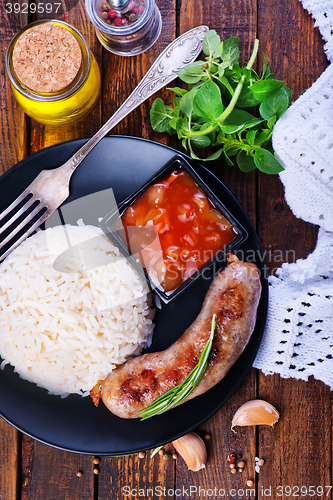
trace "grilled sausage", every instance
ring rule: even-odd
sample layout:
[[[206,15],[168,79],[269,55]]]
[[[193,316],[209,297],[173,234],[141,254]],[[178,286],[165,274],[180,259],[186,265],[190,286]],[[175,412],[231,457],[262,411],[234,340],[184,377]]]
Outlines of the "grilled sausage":
[[[125,418],[138,418],[140,411],[148,407],[151,403],[170,389],[181,383],[197,364],[203,349],[209,338],[213,314],[217,315],[217,325],[206,371],[198,385],[184,401],[195,397],[205,392],[217,384],[226,374],[239,357],[247,344],[254,329],[256,321],[256,314],[261,291],[261,286],[257,268],[254,264],[241,262],[234,255],[230,255],[227,266],[214,279],[206,295],[201,311],[196,319],[183,335],[166,350],[155,353],[148,353],[128,361],[111,372],[109,376],[90,392],[96,406],[100,396],[109,410],[117,416]]]

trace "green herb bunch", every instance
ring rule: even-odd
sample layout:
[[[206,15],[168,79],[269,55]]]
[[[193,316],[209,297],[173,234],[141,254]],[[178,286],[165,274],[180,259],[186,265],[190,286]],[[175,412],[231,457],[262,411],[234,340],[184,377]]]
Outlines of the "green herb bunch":
[[[232,37],[222,42],[215,30],[209,30],[203,41],[203,51],[206,56],[205,60],[193,62],[177,73],[180,79],[188,84],[188,90],[177,87],[171,89],[176,95],[173,100],[173,107],[166,105],[160,97],[154,101],[150,114],[151,124],[155,131],[178,135],[184,148],[189,150],[192,158],[200,160],[215,160],[223,154],[229,166],[234,164],[230,157],[235,157],[236,163],[242,171],[247,172],[257,168],[263,172],[273,174],[280,172],[283,168],[273,154],[271,139],[274,125],[291,103],[291,90],[284,85],[284,81],[275,80],[263,55],[263,70],[258,75],[252,68],[258,53],[259,41],[255,40],[252,56],[244,69],[239,66],[238,37]],[[193,151],[193,147],[202,148],[212,146],[219,148],[214,153],[204,159],[198,157]]]

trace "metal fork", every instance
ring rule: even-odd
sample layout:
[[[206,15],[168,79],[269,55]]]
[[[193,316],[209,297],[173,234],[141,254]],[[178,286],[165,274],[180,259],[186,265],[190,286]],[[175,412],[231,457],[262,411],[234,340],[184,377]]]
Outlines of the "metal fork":
[[[69,195],[69,182],[74,171],[88,154],[109,131],[133,110],[152,95],[177,77],[176,73],[186,65],[194,61],[202,50],[202,42],[205,35],[208,30],[208,26],[199,26],[183,34],[165,48],[135,89],[121,106],[93,137],[86,142],[73,156],[60,167],[50,170],[42,170],[36,178],[9,207],[0,214],[0,224],[6,217],[11,216],[0,228],[0,239],[6,230],[11,230],[0,243],[0,250],[8,246],[0,255],[0,259],[4,258],[16,247],[42,224],[66,199]],[[24,229],[24,234],[17,239],[14,238]],[[24,213],[24,218],[20,223],[15,224]],[[23,206],[18,210],[18,206],[23,202]]]

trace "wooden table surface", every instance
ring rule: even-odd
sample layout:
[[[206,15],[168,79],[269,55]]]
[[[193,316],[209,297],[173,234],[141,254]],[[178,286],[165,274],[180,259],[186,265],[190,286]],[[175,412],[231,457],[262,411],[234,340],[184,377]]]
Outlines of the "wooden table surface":
[[[333,498],[329,487],[332,483],[332,398],[329,388],[319,381],[311,379],[307,382],[281,378],[277,375],[266,376],[253,368],[239,389],[223,408],[201,426],[200,431],[211,433],[211,439],[207,442],[208,460],[206,469],[196,473],[188,471],[182,459],[167,461],[158,456],[151,460],[148,455],[141,459],[136,455],[115,458],[102,457],[98,466],[99,474],[94,474],[93,456],[71,453],[50,447],[22,434],[4,420],[0,418],[0,500],[97,500],[135,498],[155,499],[204,498],[287,498],[301,496],[305,498]],[[26,23],[36,18],[5,13],[5,0],[1,3],[0,32],[1,42],[0,107],[1,133],[0,175],[23,158],[47,146],[70,139],[92,135],[119,106],[142,77],[163,48],[178,35],[200,24],[207,24],[224,38],[239,35],[242,61],[248,58],[255,38],[260,39],[260,50],[264,52],[270,67],[278,79],[284,79],[292,90],[294,100],[317,79],[327,66],[321,37],[312,19],[297,0],[211,0],[200,2],[193,0],[157,0],[164,26],[158,42],[144,54],[131,58],[119,57],[105,50],[96,39],[92,25],[87,17],[83,0],[63,0],[57,16],[80,29],[96,57],[101,70],[103,83],[102,97],[94,111],[83,121],[72,126],[57,129],[40,125],[23,114],[13,96],[5,72],[5,52],[11,38]],[[258,233],[271,272],[282,263],[275,256],[291,257],[304,258],[315,248],[317,228],[294,217],[284,199],[283,186],[278,177],[252,172],[246,175],[218,160],[208,166],[232,191],[247,211]],[[240,428],[235,435],[230,429],[231,416],[241,404],[252,398],[267,399],[281,412],[281,419],[273,429],[265,426]],[[148,119],[152,99],[141,106],[115,128],[112,133],[148,138],[182,150],[175,138],[153,132]],[[243,474],[231,474],[226,459],[231,450],[244,457],[246,464]],[[255,456],[265,459],[259,475],[254,473]],[[249,477],[255,481],[255,496],[246,491],[246,481]],[[309,489],[305,495],[301,487],[324,487],[323,496]],[[170,100],[170,93],[165,89],[157,95]],[[77,476],[79,469],[84,474]]]

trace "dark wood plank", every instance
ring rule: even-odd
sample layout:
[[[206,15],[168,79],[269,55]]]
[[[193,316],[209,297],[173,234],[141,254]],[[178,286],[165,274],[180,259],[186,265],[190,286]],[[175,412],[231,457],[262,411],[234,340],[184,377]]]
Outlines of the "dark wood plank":
[[[102,458],[100,465],[98,492],[98,500],[123,500],[123,498],[145,498],[145,500],[153,500],[162,494],[163,488],[172,488],[174,481],[174,459],[165,460],[158,455],[151,459],[149,451],[143,459],[136,455],[111,458]]]
[[[19,479],[18,473],[19,461],[19,451],[20,439],[18,431],[4,420],[0,417],[0,451],[1,449],[0,458],[0,500],[9,500],[17,498],[18,483]]]
[[[271,487],[272,498],[277,497],[278,487],[295,486],[329,486],[331,482],[330,471],[321,464],[330,463],[331,457],[331,405],[329,388],[319,381],[312,380],[304,382],[291,379],[283,380],[277,375],[268,377],[260,374],[259,396],[269,401],[281,411],[281,420],[274,429],[259,427],[259,455],[265,459],[266,463],[260,472],[258,486],[259,498],[266,498]],[[327,64],[322,48],[323,44],[318,30],[314,29],[313,20],[302,7],[298,0],[293,0],[287,3],[273,0],[265,1],[259,0],[259,35],[261,46],[271,67],[277,78],[286,80],[288,86],[294,91],[294,100],[320,76]],[[305,258],[315,247],[317,231],[316,227],[294,217],[284,199],[283,187],[277,176],[259,175],[258,220],[258,232],[263,246],[267,253],[270,272],[281,265],[281,254],[284,261],[293,261],[298,258]]]
[[[177,458],[176,481],[176,488],[182,492],[184,498],[186,498],[183,488],[192,493],[194,498],[199,498],[199,492],[203,498],[220,498],[233,496],[233,492],[245,488],[247,480],[254,479],[254,459],[256,452],[256,437],[254,428],[237,427],[233,432],[231,426],[232,418],[237,409],[246,401],[255,398],[256,382],[256,371],[252,370],[236,394],[224,405],[222,409],[200,427],[197,432],[203,438],[207,432],[212,437],[206,442],[208,456],[206,468],[196,472],[189,471],[181,457]],[[245,467],[242,473],[232,474],[227,459],[228,453],[235,453],[238,462],[241,458],[245,463]]]
[[[34,498],[59,500],[60,498],[70,500],[93,499],[95,479],[93,472],[92,457],[70,453],[50,447],[24,436],[22,447],[22,500],[26,500]],[[93,111],[83,120],[71,126],[56,127],[44,126],[31,119],[30,154],[45,147],[71,139],[92,136],[101,127],[101,100]],[[65,20],[81,32],[95,56],[101,69],[101,59],[102,49],[96,38],[93,27],[86,14],[83,0],[77,1],[71,0],[62,3],[56,18],[63,20],[65,14]],[[82,478],[76,475],[77,471],[83,471]],[[38,19],[49,18],[50,16],[40,15]]]
[[[208,449],[208,457],[207,468],[197,473],[189,472],[181,459],[177,460],[176,481],[176,488],[188,487],[205,489],[208,495],[217,486],[217,498],[223,498],[223,490],[228,497],[231,490],[246,488],[246,480],[254,477],[254,460],[256,445],[255,433],[253,429],[237,429],[236,433],[231,432],[231,425],[232,417],[238,407],[247,400],[255,398],[256,394],[256,371],[252,370],[238,391],[218,413],[204,424],[203,428],[212,434],[211,440],[207,443]],[[223,40],[231,36],[239,36],[239,44],[242,64],[249,58],[252,50],[253,42],[257,35],[256,2],[249,0],[243,1],[212,1],[200,4],[194,1],[188,1],[180,4],[180,33],[197,25],[204,24],[208,25],[210,29],[215,29]],[[220,158],[213,162],[205,163],[205,166],[221,179],[240,201],[249,215],[254,225],[256,225],[256,173],[244,174],[236,167],[230,167]],[[229,452],[235,452],[238,458],[243,457],[246,463],[246,467],[243,473],[231,474],[229,466],[226,461]],[[202,152],[198,150],[198,157]]]
[[[161,13],[163,25],[161,34],[154,46],[144,53],[133,57],[120,57],[103,49],[103,85],[102,108],[103,122],[107,120],[117,109],[134,89],[158,56],[167,45],[176,38],[175,0],[162,0],[157,3]],[[139,459],[137,455],[102,459],[100,466],[100,472],[98,482],[98,499],[102,500],[111,498],[116,500],[124,498],[124,487],[128,486],[135,490],[147,488],[152,488],[144,498],[148,500],[155,498],[152,492],[157,491],[167,485],[174,485],[174,465],[172,459],[166,462],[158,457],[151,460],[148,453],[144,459]],[[153,101],[157,97],[166,98],[168,91],[164,88],[147,101],[142,104],[112,130],[110,134],[122,134],[154,140],[176,147],[176,139],[154,133],[150,125],[149,116],[149,111]],[[115,151],[115,155],[122,152]],[[131,497],[136,499],[136,494]]]
[[[94,499],[94,470],[93,457],[86,455],[69,453],[61,450],[55,449],[35,441],[24,435],[23,442],[22,473],[21,496],[21,500],[41,499],[56,500],[80,500],[85,499],[90,500]]]
[[[112,115],[135,88],[164,48],[176,38],[176,21],[175,17],[176,9],[176,5],[175,0],[160,0],[157,4],[161,13],[163,25],[161,35],[155,44],[148,50],[144,53],[133,57],[124,57],[113,54],[106,50],[103,51],[103,106],[102,110],[103,116],[103,121],[105,121]],[[160,134],[154,133],[150,124],[149,113],[152,103],[156,97],[167,98],[171,93],[165,89],[163,89],[142,104],[112,130],[110,134],[122,135],[121,134],[155,140],[173,146],[177,145],[174,137],[167,137]]]
[[[0,127],[2,140],[0,146],[0,175],[26,156],[27,152],[27,136],[26,117],[18,105],[12,93],[9,80],[6,73],[5,63],[6,57],[6,51],[13,36],[23,27],[26,20],[23,15],[7,12],[8,9],[3,8],[0,23],[0,35],[1,39],[0,52],[0,97],[1,101],[0,114]]]
[[[0,119],[1,135],[2,139],[0,145],[0,175],[26,156],[27,152],[27,134],[26,119],[24,114],[20,109],[11,91],[9,80],[6,74],[5,61],[6,51],[13,36],[26,24],[27,20],[26,16],[9,12],[3,6],[0,22],[0,36],[1,40],[0,49]],[[0,500],[17,499],[18,485],[20,478],[18,469],[20,461],[19,449],[20,443],[20,436],[18,431],[0,417]]]

